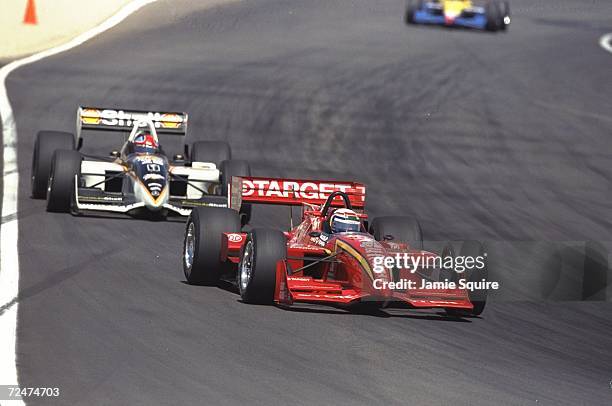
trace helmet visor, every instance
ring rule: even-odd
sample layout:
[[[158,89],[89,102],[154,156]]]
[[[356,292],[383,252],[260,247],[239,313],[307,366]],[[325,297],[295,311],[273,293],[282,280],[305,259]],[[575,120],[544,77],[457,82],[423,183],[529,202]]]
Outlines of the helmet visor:
[[[333,233],[342,232],[356,232],[360,231],[360,222],[355,220],[337,218],[333,220],[331,226]]]

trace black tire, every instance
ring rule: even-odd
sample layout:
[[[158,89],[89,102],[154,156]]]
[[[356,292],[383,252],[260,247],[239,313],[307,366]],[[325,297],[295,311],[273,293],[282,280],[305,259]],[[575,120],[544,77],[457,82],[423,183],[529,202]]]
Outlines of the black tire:
[[[408,24],[415,24],[414,16],[417,10],[421,9],[423,5],[423,1],[421,0],[407,0],[406,6],[405,19],[405,23]]]
[[[78,151],[72,150],[56,150],[53,156],[51,171],[49,176],[47,196],[47,211],[54,212],[71,212],[75,189],[75,175],[80,177],[82,156]]]
[[[259,304],[269,304],[273,303],[275,287],[276,287],[276,263],[280,260],[286,259],[286,237],[281,231],[269,229],[254,229],[248,236],[241,253],[237,276],[237,283],[242,300],[246,303]],[[242,270],[244,266],[249,266],[251,271],[251,276],[243,282],[241,278]]]
[[[219,141],[197,141],[192,144],[190,155],[192,162],[199,162],[214,163],[219,168],[222,161],[231,159],[231,148],[227,142]]]
[[[487,31],[494,32],[498,31],[501,27],[500,26],[501,17],[500,12],[500,7],[497,1],[493,0],[489,0],[485,5],[485,9],[486,23],[485,28]]]
[[[220,180],[221,186],[220,191],[220,195],[227,196],[231,181],[232,176],[251,176],[250,164],[244,160],[226,160],[220,163],[220,172],[221,170]],[[240,214],[242,225],[246,225],[250,222],[252,209],[251,204],[242,204],[240,211]]]
[[[440,271],[440,280],[448,279],[450,281],[457,283],[459,278],[457,273],[454,269],[442,268]],[[456,256],[454,247],[451,242],[447,242],[444,247],[441,253],[443,260],[449,257],[453,258]]]
[[[509,25],[510,19],[510,6],[508,2],[509,1],[501,1],[500,3],[499,1],[500,19],[500,29],[504,31],[507,31]],[[508,19],[508,23],[505,22],[506,18]]]
[[[371,222],[369,231],[377,241],[381,241],[385,239],[385,236],[393,237],[393,241],[401,242],[405,242],[409,244],[411,248],[418,249],[423,249],[423,241],[421,228],[417,218],[406,216],[386,216],[376,218]]]
[[[467,257],[484,257],[484,267],[480,268],[476,267],[472,268],[466,276],[461,275],[460,278],[464,278],[471,282],[477,282],[483,279],[488,280],[488,270],[484,247],[482,243],[478,241],[464,241],[460,252],[460,256]],[[446,309],[446,313],[452,316],[458,317],[465,316],[478,316],[483,312],[486,305],[488,294],[488,290],[477,290],[469,291],[469,299],[473,305],[473,310],[469,311],[461,309]]]
[[[223,232],[240,232],[240,222],[238,214],[235,210],[221,207],[196,207],[192,211],[187,221],[183,247],[183,270],[188,284],[197,284],[212,285],[218,283],[220,276],[231,272],[233,264],[223,262],[219,259]]]
[[[68,150],[75,150],[75,140],[73,134],[65,132],[53,131],[41,131],[37,134],[32,157],[31,182],[31,197],[37,199],[44,199],[47,193],[48,181],[50,174],[54,152],[59,149]]]
[[[582,300],[594,301],[607,300],[606,289],[609,283],[609,275],[611,275],[609,261],[609,254],[606,248],[600,242],[594,241],[587,241],[585,247]]]

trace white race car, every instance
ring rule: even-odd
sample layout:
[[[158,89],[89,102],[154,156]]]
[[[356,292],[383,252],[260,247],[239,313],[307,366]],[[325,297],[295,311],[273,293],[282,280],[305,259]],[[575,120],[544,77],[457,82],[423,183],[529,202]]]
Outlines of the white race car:
[[[250,176],[250,167],[246,161],[231,159],[231,149],[225,141],[196,141],[189,147],[184,145],[184,154],[175,154],[172,159],[168,158],[161,147],[158,134],[186,135],[188,119],[187,113],[170,113],[79,107],[77,113],[77,135],[55,131],[41,131],[37,134],[32,161],[32,198],[47,198],[47,210],[77,214],[93,211],[162,217],[173,214],[183,216],[189,215],[193,207],[204,206],[227,207],[227,190],[232,176]],[[82,134],[84,130],[122,132],[125,136],[123,147],[105,156],[88,155],[81,152],[83,144]],[[245,207],[241,212],[243,223],[249,222],[250,207]]]

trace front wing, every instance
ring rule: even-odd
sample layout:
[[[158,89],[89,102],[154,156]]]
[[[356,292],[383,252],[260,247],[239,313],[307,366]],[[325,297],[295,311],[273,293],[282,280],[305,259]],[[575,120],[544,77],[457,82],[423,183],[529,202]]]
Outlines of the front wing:
[[[473,306],[466,291],[461,289],[445,290],[416,290],[409,292],[393,291],[388,289],[376,292],[366,289],[359,289],[353,286],[344,286],[340,283],[320,280],[310,277],[296,276],[289,276],[286,262],[281,260],[277,262],[276,275],[276,285],[274,299],[277,304],[286,305],[291,305],[298,302],[343,305],[347,306],[363,302],[374,302],[385,303],[388,307],[407,306],[413,308],[455,308],[472,310]]]
[[[75,191],[74,208],[76,212],[85,212],[90,211],[128,214],[145,208],[145,203],[135,200],[133,196],[125,195],[119,192],[107,192],[97,188],[78,187],[77,180],[75,176]],[[188,216],[194,207],[210,206],[219,207],[228,207],[226,196],[206,195],[198,199],[189,199],[178,196],[171,196],[168,202],[163,205],[162,208],[181,216]]]
[[[463,27],[477,29],[485,29],[487,22],[486,15],[484,10],[474,12],[472,16],[468,17],[457,17],[451,21],[447,20],[443,14],[434,14],[425,8],[416,11],[414,15],[414,22],[418,24],[427,24],[451,26]]]

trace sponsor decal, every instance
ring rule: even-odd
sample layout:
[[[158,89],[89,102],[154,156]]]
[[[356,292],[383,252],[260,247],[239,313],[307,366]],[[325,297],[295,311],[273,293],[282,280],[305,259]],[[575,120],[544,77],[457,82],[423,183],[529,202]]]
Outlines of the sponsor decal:
[[[323,247],[324,247],[329,239],[329,235],[325,233],[321,233],[318,237],[311,237],[310,241],[316,245]]]
[[[398,250],[402,248],[402,245],[394,242],[388,241],[386,242],[390,249],[394,250]]]
[[[147,184],[148,189],[149,189],[152,196],[157,197],[160,195],[163,188],[163,185],[160,183],[151,182]]]
[[[303,245],[299,247],[302,251],[321,252],[321,248],[308,245]],[[325,248],[323,249],[326,253],[330,254],[332,252]]]
[[[81,119],[83,124],[89,124],[96,125],[100,124],[101,120],[101,115],[99,110],[93,109],[84,109],[82,112]]]
[[[83,109],[81,113],[81,122],[84,124],[115,126],[131,126],[140,121],[144,120],[153,122],[156,128],[179,129],[186,121],[182,115],[171,113],[149,112],[144,113],[140,112],[137,113],[133,112],[132,113],[121,110],[106,109],[102,110],[94,109]]]
[[[308,282],[312,280],[312,278],[306,277],[300,277],[288,276],[287,279],[288,280],[300,282]]]
[[[79,200],[84,202],[87,201],[123,201],[123,198],[119,197],[110,197],[106,196],[102,197],[96,196],[79,196]]]
[[[182,117],[176,114],[162,114],[160,122],[161,127],[166,128],[180,128],[180,127],[182,123]]]
[[[228,241],[236,243],[236,242],[240,242],[243,240],[243,236],[240,234],[236,233],[232,233],[227,235]]]
[[[136,161],[146,165],[153,164],[160,165],[158,166],[163,166],[164,162],[163,158],[157,156],[149,155],[145,155],[143,156],[138,156],[134,158]],[[148,166],[147,169],[151,169]]]
[[[149,172],[161,172],[161,165],[159,164],[146,164],[146,167]]]
[[[147,181],[150,180],[156,180],[154,179],[161,180],[165,180],[165,178],[163,175],[155,173],[148,173],[143,176],[143,180]]]
[[[324,200],[332,193],[336,191],[349,192],[353,185],[345,183],[327,183],[284,181],[260,179],[249,180],[243,179],[242,197],[252,196],[263,197],[298,198],[308,200]],[[361,186],[356,186],[359,192],[365,194],[365,187]],[[364,195],[360,198],[364,200]]]

